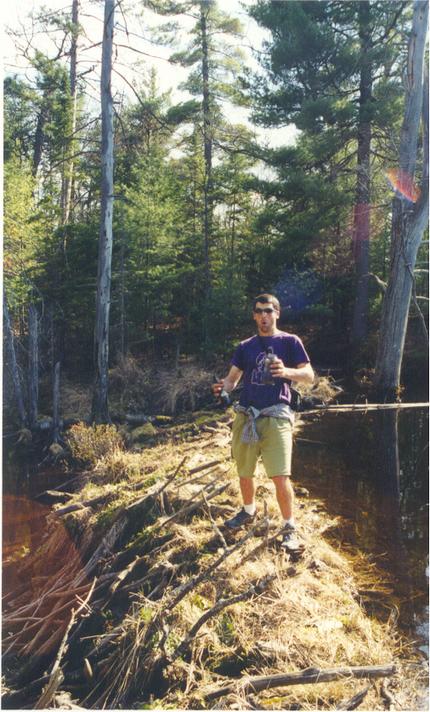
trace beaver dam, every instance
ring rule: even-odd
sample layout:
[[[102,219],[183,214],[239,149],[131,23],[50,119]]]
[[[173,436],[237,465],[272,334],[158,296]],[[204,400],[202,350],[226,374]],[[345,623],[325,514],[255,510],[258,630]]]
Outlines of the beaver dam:
[[[259,519],[254,527],[237,533],[227,532],[221,523],[240,506],[238,483],[230,457],[230,434],[233,412],[207,411],[173,422],[166,418],[134,428],[73,426],[67,438],[75,460],[81,463],[80,472],[55,491],[46,492],[39,500],[51,503],[43,536],[37,548],[6,565],[3,610],[4,690],[2,702],[3,709],[79,708],[102,709],[356,709],[424,709],[423,693],[427,680],[422,660],[397,627],[395,609],[378,616],[366,614],[360,590],[383,592],[384,577],[365,555],[335,548],[329,536],[339,522],[296,480],[297,517],[306,547],[300,558],[294,559],[280,549],[279,515],[270,481],[260,476],[257,496]]]

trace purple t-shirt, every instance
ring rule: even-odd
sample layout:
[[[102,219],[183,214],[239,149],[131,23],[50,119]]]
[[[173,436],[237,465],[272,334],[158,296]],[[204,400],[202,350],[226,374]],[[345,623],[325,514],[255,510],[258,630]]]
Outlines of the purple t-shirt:
[[[262,382],[264,366],[264,360],[267,352],[273,353],[281,359],[286,367],[294,368],[301,364],[311,362],[299,337],[285,332],[279,332],[272,336],[261,337],[256,335],[240,343],[233,355],[231,364],[243,371],[243,387],[240,397],[240,405],[246,407],[253,406],[259,410],[278,403],[290,404],[291,400],[290,386],[291,381],[286,379],[274,378],[274,385],[267,385]]]

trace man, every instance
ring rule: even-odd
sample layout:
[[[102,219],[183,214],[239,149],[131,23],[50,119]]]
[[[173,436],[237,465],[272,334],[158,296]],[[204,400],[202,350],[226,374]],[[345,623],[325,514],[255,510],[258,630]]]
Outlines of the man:
[[[280,315],[280,305],[278,299],[270,294],[261,294],[253,301],[253,315],[257,328],[257,335],[241,342],[234,354],[228,376],[212,386],[213,394],[219,397],[223,389],[228,393],[234,389],[243,375],[243,386],[232,433],[232,453],[237,466],[243,503],[243,508],[233,517],[224,523],[229,529],[237,529],[252,523],[256,515],[254,475],[258,458],[261,456],[267,475],[274,481],[277,500],[283,520],[282,545],[287,551],[298,551],[301,546],[296,534],[294,515],[294,492],[290,481],[294,412],[291,408],[291,382],[313,383],[314,373],[308,356],[300,339],[296,336],[277,329],[277,321]]]

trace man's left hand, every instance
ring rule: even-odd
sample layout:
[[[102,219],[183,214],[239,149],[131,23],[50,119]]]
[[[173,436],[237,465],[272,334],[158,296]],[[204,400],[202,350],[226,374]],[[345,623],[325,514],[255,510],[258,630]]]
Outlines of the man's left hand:
[[[287,372],[288,370],[284,365],[283,361],[277,357],[270,363],[270,369],[271,373],[274,378],[288,378]]]

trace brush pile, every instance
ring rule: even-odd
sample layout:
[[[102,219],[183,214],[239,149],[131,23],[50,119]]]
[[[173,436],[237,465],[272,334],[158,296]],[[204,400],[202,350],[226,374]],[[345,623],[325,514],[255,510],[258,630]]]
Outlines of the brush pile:
[[[227,532],[221,523],[238,508],[238,484],[229,457],[231,414],[207,414],[171,430],[159,443],[139,452],[128,452],[107,432],[115,446],[70,484],[67,501],[52,507],[43,544],[23,559],[19,571],[20,587],[7,595],[3,605],[5,689],[2,708],[67,708],[298,709],[354,709],[365,699],[369,709],[386,709],[390,697],[399,709],[418,709],[413,675],[423,674],[405,661],[405,651],[392,617],[383,622],[367,617],[358,594],[359,583],[349,562],[324,539],[324,533],[337,524],[328,518],[317,500],[300,500],[298,517],[306,549],[296,561],[281,550],[278,513],[270,482],[261,478],[257,493],[260,516],[253,528],[237,533]]]

